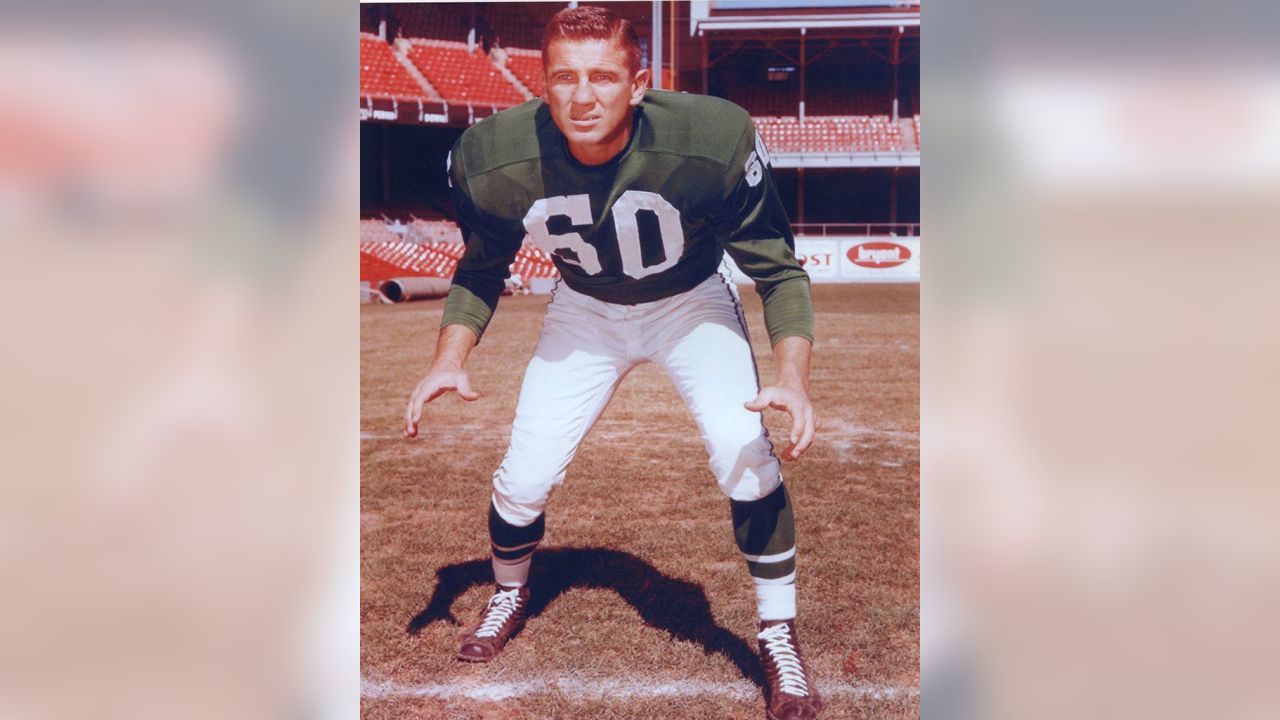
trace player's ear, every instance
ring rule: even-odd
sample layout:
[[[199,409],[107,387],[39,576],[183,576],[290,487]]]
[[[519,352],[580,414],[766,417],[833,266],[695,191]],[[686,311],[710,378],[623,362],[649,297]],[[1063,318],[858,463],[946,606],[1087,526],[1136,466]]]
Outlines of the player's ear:
[[[651,75],[650,69],[644,69],[639,71],[633,76],[632,87],[630,102],[630,106],[637,106],[641,104],[645,93],[648,88]]]

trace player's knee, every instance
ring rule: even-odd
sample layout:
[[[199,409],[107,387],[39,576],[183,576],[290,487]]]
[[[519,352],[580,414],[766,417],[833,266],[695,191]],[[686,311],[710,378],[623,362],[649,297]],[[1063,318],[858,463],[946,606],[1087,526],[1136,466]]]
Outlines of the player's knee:
[[[761,472],[748,471],[737,475],[732,475],[725,478],[718,483],[726,497],[737,502],[753,502],[765,497],[774,492],[781,483],[781,475],[775,471],[768,470]]]
[[[530,506],[537,506],[543,504],[549,496],[552,488],[551,484],[534,486],[500,487],[495,486],[496,493],[512,504]]]
[[[505,515],[529,515],[530,519],[541,512],[554,488],[558,485],[563,476],[563,472],[557,472],[556,468],[538,467],[536,463],[513,471],[508,469],[505,463],[495,474],[493,479],[494,493],[499,510]],[[515,517],[508,517],[511,521],[515,522]],[[510,507],[511,513],[505,512]]]
[[[709,424],[703,435],[712,469],[718,478],[729,474],[738,466],[756,467],[766,462],[771,456],[771,449],[768,441],[764,436],[758,420],[754,425],[746,423]]]
[[[518,502],[495,492],[492,501],[494,506],[498,513],[505,522],[516,527],[527,527],[537,520],[543,513],[546,503],[546,498],[530,503]]]
[[[766,440],[763,445],[752,443],[739,448],[737,453],[730,455],[712,456],[710,466],[719,486],[725,495],[734,501],[754,501],[766,496],[775,490],[781,482],[780,465],[771,452]]]
[[[708,417],[703,420],[703,439],[711,453],[721,452],[735,453],[741,448],[763,440],[763,429],[757,414],[744,412],[722,413],[715,417]]]

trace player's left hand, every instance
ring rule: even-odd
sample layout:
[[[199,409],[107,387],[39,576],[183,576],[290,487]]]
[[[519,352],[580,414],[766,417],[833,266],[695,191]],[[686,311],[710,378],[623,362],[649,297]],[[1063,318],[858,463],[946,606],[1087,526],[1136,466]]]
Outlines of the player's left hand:
[[[767,408],[787,412],[793,421],[789,436],[790,446],[785,449],[782,454],[783,459],[793,461],[798,459],[810,446],[817,430],[819,423],[807,394],[800,390],[780,385],[764,387],[754,399],[744,404],[745,409],[755,412],[762,412]]]

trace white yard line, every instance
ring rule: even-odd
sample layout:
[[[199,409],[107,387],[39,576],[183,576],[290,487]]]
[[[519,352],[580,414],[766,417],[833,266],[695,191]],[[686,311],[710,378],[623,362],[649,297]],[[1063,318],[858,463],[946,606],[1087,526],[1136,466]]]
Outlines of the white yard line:
[[[636,437],[642,437],[645,443],[656,439],[697,441],[697,436],[681,431],[669,431],[659,427],[645,427],[643,423],[625,427],[617,427],[607,421],[593,429],[588,442],[616,440],[636,441]],[[909,443],[918,442],[919,433],[912,431],[899,431],[862,427],[837,421],[829,423],[826,419],[818,436],[820,440],[848,441],[854,438],[878,437]],[[436,428],[429,431],[438,439],[470,441],[489,440],[496,438],[507,439],[510,432],[510,425],[472,426]],[[395,440],[404,439],[401,432],[381,433],[361,431],[360,440]]]
[[[381,434],[361,431],[360,436],[360,441],[373,440],[398,439],[404,439],[403,433],[395,434]]]
[[[869,436],[889,438],[901,440],[918,440],[920,434],[915,431],[900,431],[866,427],[838,420],[829,420],[824,418],[820,433],[838,437],[844,437],[848,438]]]
[[[590,679],[550,678],[543,680],[480,683],[465,681],[449,684],[407,684],[361,678],[362,696],[369,699],[423,697],[447,700],[467,700],[498,701],[514,697],[553,693],[575,700],[617,700],[666,697],[715,697],[746,701],[760,697],[760,688],[745,681],[714,682],[673,679],[646,679],[633,677],[625,679],[603,678]],[[827,682],[820,683],[819,689],[824,696],[847,696],[876,700],[888,700],[919,695],[919,688],[859,682]]]

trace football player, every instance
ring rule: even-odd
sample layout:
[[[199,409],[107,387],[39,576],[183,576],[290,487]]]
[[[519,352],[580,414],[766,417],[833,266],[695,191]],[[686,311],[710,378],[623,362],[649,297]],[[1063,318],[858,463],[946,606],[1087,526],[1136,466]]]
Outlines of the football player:
[[[813,322],[808,276],[796,261],[789,223],[768,169],[769,155],[744,109],[714,97],[646,90],[650,71],[641,68],[639,41],[631,24],[601,6],[561,10],[549,21],[542,46],[545,96],[484,119],[463,134],[450,152],[448,168],[454,203],[467,246],[449,292],[434,358],[407,405],[405,435],[416,436],[424,404],[452,390],[468,401],[478,398],[463,367],[486,329],[516,253],[526,235],[551,255],[562,278],[553,293],[536,348],[523,381],[507,454],[494,475],[488,518],[496,589],[458,651],[460,660],[482,662],[493,659],[522,625],[530,599],[527,583],[533,553],[544,535],[546,504],[584,437],[630,368],[646,361],[666,370],[697,421],[716,482],[728,497],[736,539],[754,583],[760,619],[758,641],[768,681],[768,718],[816,718],[822,705],[797,640],[793,509],[760,413],[769,407],[789,413],[792,423],[783,458],[795,461],[810,445],[818,424],[807,393]],[[725,252],[756,283],[778,371],[774,383],[761,388],[736,290],[720,270]]]

